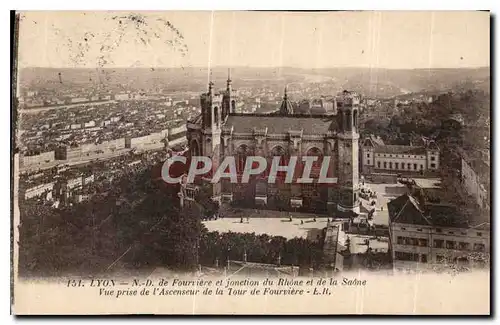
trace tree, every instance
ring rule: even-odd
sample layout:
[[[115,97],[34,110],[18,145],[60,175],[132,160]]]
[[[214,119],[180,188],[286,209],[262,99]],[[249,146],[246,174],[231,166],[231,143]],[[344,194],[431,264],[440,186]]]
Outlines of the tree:
[[[220,207],[219,202],[212,200],[212,188],[210,184],[205,184],[198,187],[198,191],[195,197],[195,202],[201,206],[202,213],[203,215],[199,217],[211,217],[218,214]]]

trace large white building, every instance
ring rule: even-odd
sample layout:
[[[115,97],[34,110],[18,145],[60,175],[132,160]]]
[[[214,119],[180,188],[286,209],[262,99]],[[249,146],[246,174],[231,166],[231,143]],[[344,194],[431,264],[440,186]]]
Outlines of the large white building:
[[[428,269],[440,264],[462,263],[468,265],[478,262],[473,258],[479,254],[490,255],[490,223],[479,221],[475,222],[464,217],[460,213],[454,206],[441,204],[427,204],[411,195],[405,194],[388,203],[389,218],[390,249],[395,269],[402,270]]]
[[[362,143],[361,150],[362,171],[364,174],[379,173],[392,173],[396,174],[417,173],[423,174],[429,171],[438,171],[440,164],[440,156],[439,149],[436,143],[432,140],[423,139],[420,145],[386,145],[381,138],[373,135],[364,139]]]

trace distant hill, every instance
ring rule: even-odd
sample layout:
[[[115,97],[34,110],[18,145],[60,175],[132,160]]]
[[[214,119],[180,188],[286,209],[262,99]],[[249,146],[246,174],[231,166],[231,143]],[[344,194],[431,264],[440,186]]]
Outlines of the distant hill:
[[[367,96],[389,97],[414,92],[447,90],[464,83],[489,92],[490,86],[490,68],[444,69],[390,69],[344,68],[307,69],[286,67],[274,68],[233,67],[231,71],[235,86],[265,86],[272,85],[281,87],[287,83],[328,83],[336,87],[358,91]],[[84,86],[98,83],[102,83],[113,89],[123,87],[142,89],[154,87],[164,87],[176,90],[189,90],[198,91],[206,88],[209,72],[207,68],[186,67],[182,68],[144,68],[108,68],[104,69],[60,68],[25,68],[20,71],[20,78],[21,86],[56,87],[60,84],[59,73],[63,84],[80,85]],[[223,87],[227,74],[227,67],[214,67],[211,72],[212,78],[218,86]]]

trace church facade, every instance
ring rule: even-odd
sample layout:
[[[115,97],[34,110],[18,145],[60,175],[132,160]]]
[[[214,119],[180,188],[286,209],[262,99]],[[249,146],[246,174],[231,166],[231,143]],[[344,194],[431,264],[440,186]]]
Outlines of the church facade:
[[[226,90],[215,93],[213,82],[209,83],[208,91],[200,96],[201,114],[187,123],[187,137],[190,156],[208,156],[216,167],[227,156],[235,157],[237,174],[239,180],[245,168],[246,156],[264,156],[270,165],[274,157],[280,156],[280,165],[287,165],[291,156],[296,156],[300,163],[303,156],[318,156],[310,172],[313,183],[302,184],[295,181],[300,175],[295,175],[291,184],[283,181],[284,175],[279,174],[277,182],[268,182],[268,174],[255,175],[245,184],[239,183],[235,184],[226,179],[214,184],[210,183],[208,178],[198,180],[199,184],[203,182],[210,186],[213,199],[232,206],[290,211],[300,211],[342,216],[359,212],[359,184],[358,161],[359,136],[358,129],[358,111],[360,100],[359,94],[345,91],[337,97],[337,115],[307,115],[295,114],[293,105],[289,99],[286,90],[281,105],[276,112],[268,114],[247,114],[235,113],[236,95],[228,76]],[[317,181],[320,173],[320,166],[325,156],[329,159],[328,176],[338,179],[335,184],[322,184]]]

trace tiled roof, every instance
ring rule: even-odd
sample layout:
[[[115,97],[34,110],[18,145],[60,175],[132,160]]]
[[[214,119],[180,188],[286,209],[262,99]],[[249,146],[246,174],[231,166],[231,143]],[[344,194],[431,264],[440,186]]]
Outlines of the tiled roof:
[[[419,225],[430,225],[440,227],[469,228],[470,226],[469,220],[458,211],[456,207],[452,205],[438,204],[426,204],[424,206],[414,197],[408,194],[404,194],[393,200],[388,203],[389,217],[391,222]]]
[[[400,154],[412,154],[419,155],[426,154],[426,148],[424,147],[416,146],[394,145],[384,145],[382,146],[376,146],[375,148],[375,152],[378,153]]]
[[[326,116],[322,115],[318,116],[291,115],[287,116],[274,115],[242,114],[233,114],[228,116],[225,126],[233,126],[235,133],[252,133],[254,128],[258,128],[260,129],[267,128],[269,134],[284,134],[291,130],[302,130],[303,134],[314,135],[318,135],[325,134],[329,131],[337,131],[337,125],[335,116]]]
[[[426,206],[426,211],[432,220],[432,224],[436,226],[447,227],[468,228],[469,224],[468,220],[462,215],[459,212],[454,206],[451,206],[439,204],[431,204]]]
[[[481,223],[476,225],[472,227],[473,229],[480,230],[490,231],[491,229],[490,223],[488,222],[483,222]]]
[[[411,196],[407,194],[405,194],[393,200],[388,203],[388,209],[390,221],[400,223],[422,225],[431,225],[431,221],[425,217],[416,199]]]

